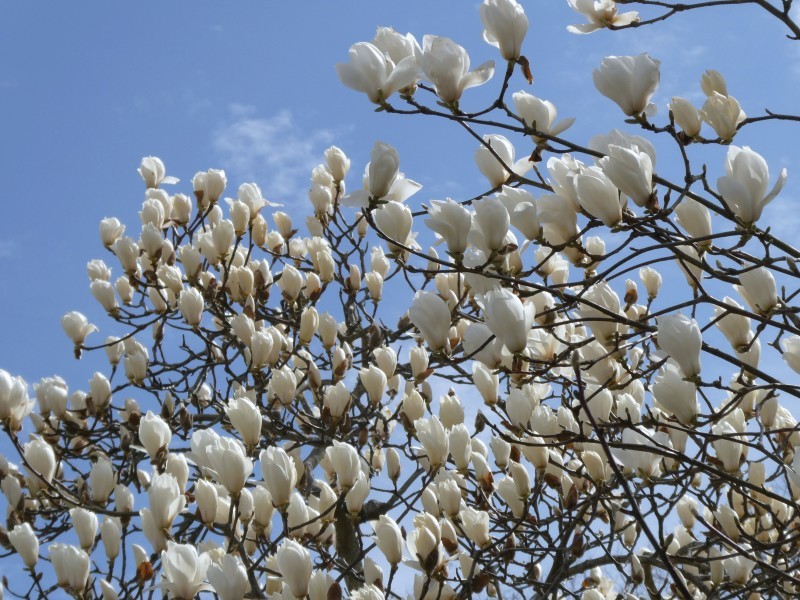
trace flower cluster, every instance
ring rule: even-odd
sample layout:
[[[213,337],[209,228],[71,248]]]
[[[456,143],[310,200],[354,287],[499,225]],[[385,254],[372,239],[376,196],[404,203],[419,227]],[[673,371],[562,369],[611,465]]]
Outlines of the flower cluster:
[[[198,172],[183,192],[158,157],[143,157],[139,170],[146,189],[136,227],[106,217],[98,230],[106,258],[88,263],[89,288],[109,322],[95,324],[79,312],[67,312],[61,322],[76,357],[98,350],[109,363],[78,390],[56,375],[32,384],[0,369],[0,420],[13,453],[0,459],[0,487],[7,503],[2,544],[24,564],[31,583],[8,582],[15,595],[48,597],[61,589],[77,598],[133,598],[154,592],[184,600],[211,593],[222,599],[456,599],[481,594],[500,597],[666,597],[797,596],[800,586],[798,423],[788,408],[800,390],[789,378],[800,371],[797,250],[760,226],[765,206],[779,194],[787,177],[784,169],[771,190],[768,162],[751,147],[728,145],[747,119],[718,71],[703,74],[704,107],[673,97],[668,116],[657,121],[653,101],[660,79],[660,62],[647,55],[605,57],[592,76],[598,91],[620,106],[631,127],[565,145],[561,138],[575,120],[557,121],[556,104],[515,88],[514,65],[530,68],[522,53],[529,20],[516,0],[485,0],[479,10],[486,40],[509,65],[497,100],[478,114],[463,113],[462,96],[495,73],[491,59],[473,70],[466,50],[446,37],[402,35],[387,27],[350,48],[349,62],[336,65],[340,79],[388,114],[425,114],[456,122],[470,133],[485,188],[470,197],[431,199],[400,170],[400,152],[386,141],[377,141],[354,186],[347,152],[331,146],[310,176],[308,217],[300,224],[252,183],[232,187],[219,168]],[[612,0],[569,1],[590,23],[570,28],[580,33],[639,24],[637,12],[620,13]],[[719,154],[717,182],[691,163],[657,165],[654,137],[689,156],[695,144],[707,144]],[[715,140],[699,136],[704,122],[716,132]],[[498,132],[478,134],[488,121]]]

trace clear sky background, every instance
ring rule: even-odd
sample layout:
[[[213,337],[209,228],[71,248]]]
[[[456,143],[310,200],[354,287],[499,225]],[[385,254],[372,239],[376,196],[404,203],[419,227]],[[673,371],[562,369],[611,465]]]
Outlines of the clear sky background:
[[[475,143],[449,123],[375,113],[366,97],[340,85],[333,63],[346,60],[350,44],[371,39],[378,24],[422,37],[426,32],[449,36],[469,49],[474,66],[500,55],[482,40],[477,1],[429,0],[398,3],[334,2],[195,2],[139,2],[135,9],[109,2],[5,2],[0,20],[0,148],[3,201],[0,222],[0,367],[33,381],[56,372],[66,376],[73,390],[84,384],[96,367],[76,364],[58,321],[67,310],[81,310],[102,327],[96,343],[112,332],[89,292],[85,263],[103,256],[119,276],[119,268],[98,242],[97,223],[105,216],[118,216],[136,237],[144,188],[136,169],[142,156],[157,154],[183,183],[173,189],[189,192],[193,173],[213,167],[226,170],[231,194],[242,181],[257,181],[268,198],[285,203],[292,215],[304,215],[309,172],[332,142],[343,148],[353,158],[353,174],[361,172],[376,138],[398,147],[404,173],[426,186],[413,202],[448,196],[466,198],[486,188],[472,159]],[[566,25],[583,21],[561,0],[524,1],[531,25],[523,50],[530,59],[536,83],[529,87],[517,73],[510,91],[524,90],[557,103],[560,116],[578,117],[569,136],[579,142],[622,125],[621,112],[593,89],[591,73],[605,55],[647,52],[662,61],[662,82],[656,97],[660,119],[666,119],[666,104],[674,94],[702,103],[698,79],[705,68],[720,68],[749,116],[762,113],[764,107],[791,113],[800,97],[800,44],[786,40],[780,24],[752,6],[696,11],[655,27],[614,33],[603,30],[585,37],[569,34]],[[774,175],[784,165],[790,173],[788,186],[765,214],[779,232],[793,236],[799,222],[792,200],[798,196],[796,125],[763,124],[747,128],[735,142],[750,145],[768,159]],[[498,81],[468,92],[462,105],[476,108],[497,89]],[[691,149],[696,155],[707,153],[710,173],[720,175],[725,149]],[[669,174],[671,156],[659,156],[658,172]]]

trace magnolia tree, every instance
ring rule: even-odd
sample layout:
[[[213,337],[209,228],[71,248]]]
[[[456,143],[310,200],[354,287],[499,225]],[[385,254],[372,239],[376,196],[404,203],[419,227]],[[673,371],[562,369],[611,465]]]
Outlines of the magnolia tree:
[[[748,117],[717,70],[702,74],[703,106],[676,96],[658,116],[650,102],[659,83],[659,61],[647,55],[606,57],[592,74],[596,88],[629,127],[574,142],[565,138],[573,120],[556,121],[555,105],[523,90],[532,73],[523,52],[529,20],[516,0],[486,0],[480,8],[485,41],[499,49],[502,67],[490,61],[472,69],[466,50],[447,37],[402,35],[388,28],[350,48],[349,62],[335,65],[343,84],[362,93],[391,119],[436,117],[474,140],[477,165],[488,181],[472,198],[429,199],[401,171],[397,150],[377,140],[367,165],[353,165],[342,150],[331,146],[311,175],[311,213],[302,227],[266,200],[253,182],[231,188],[221,170],[199,172],[181,193],[158,158],[145,157],[139,170],[146,187],[138,225],[103,219],[99,234],[108,258],[89,262],[90,290],[121,335],[104,338],[80,312],[69,312],[61,321],[79,359],[86,351],[106,353],[109,365],[78,392],[57,376],[33,384],[0,370],[0,412],[8,454],[0,464],[0,486],[7,502],[3,558],[25,574],[4,583],[14,597],[136,598],[144,596],[295,599],[468,598],[791,598],[800,593],[800,461],[794,453],[800,429],[786,406],[800,396],[800,387],[785,376],[800,369],[797,250],[759,223],[765,205],[779,194],[787,173],[772,174],[758,150],[734,144],[744,129],[766,120],[799,120],[770,112]],[[679,12],[741,2],[729,0],[689,3],[569,0],[587,22],[570,27],[577,34],[654,24]],[[495,82],[498,95],[485,109],[466,114],[459,103],[471,87]],[[797,36],[800,30],[790,17],[791,1],[753,0]],[[692,154],[703,144],[726,174],[711,180]],[[658,169],[653,139],[680,158],[665,172]],[[621,11],[621,4],[638,5],[647,15]]]

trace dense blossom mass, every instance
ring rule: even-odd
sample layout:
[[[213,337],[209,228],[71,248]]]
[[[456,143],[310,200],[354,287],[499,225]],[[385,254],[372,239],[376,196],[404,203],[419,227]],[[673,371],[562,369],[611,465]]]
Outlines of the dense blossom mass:
[[[789,407],[800,397],[800,321],[797,308],[799,251],[763,226],[764,207],[779,195],[787,178],[748,145],[747,130],[768,119],[799,119],[771,113],[749,119],[717,70],[698,74],[701,105],[680,97],[655,107],[662,65],[648,54],[605,57],[588,77],[620,117],[620,128],[583,141],[563,140],[575,119],[558,120],[556,104],[525,91],[533,72],[525,56],[529,19],[517,0],[485,0],[478,11],[495,58],[474,66],[466,49],[446,36],[401,34],[383,26],[372,41],[356,43],[336,69],[341,80],[392,119],[423,114],[464,130],[475,147],[475,164],[487,183],[470,198],[429,198],[388,140],[375,140],[368,165],[352,165],[345,151],[332,145],[311,174],[309,215],[302,224],[264,197],[256,183],[230,184],[223,170],[207,169],[182,185],[156,156],[141,159],[144,198],[136,225],[106,217],[98,228],[105,258],[89,261],[90,291],[109,318],[95,324],[74,310],[60,322],[79,360],[88,352],[105,353],[109,365],[82,385],[50,375],[33,384],[0,369],[0,415],[9,455],[0,458],[0,488],[5,498],[4,559],[27,574],[4,582],[14,597],[134,598],[327,599],[583,598],[791,598],[800,593],[800,460],[794,452],[800,429]],[[657,24],[679,10],[667,2],[625,2],[656,13],[622,12],[613,0],[568,0],[587,22],[570,26],[573,33]],[[493,83],[499,93],[483,111],[463,112],[470,89]],[[722,176],[714,180],[692,157],[698,145],[713,152]],[[797,36],[787,3],[771,12]]]

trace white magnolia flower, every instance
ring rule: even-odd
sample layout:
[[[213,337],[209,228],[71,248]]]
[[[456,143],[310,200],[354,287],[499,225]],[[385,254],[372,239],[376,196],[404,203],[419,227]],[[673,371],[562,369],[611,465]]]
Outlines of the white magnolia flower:
[[[167,473],[153,475],[148,492],[149,504],[149,512],[156,527],[162,530],[169,530],[174,519],[182,512],[186,505],[186,499],[175,476]]]
[[[556,124],[557,110],[552,102],[538,98],[524,91],[520,91],[512,95],[517,114],[522,118],[526,125],[546,135],[557,136],[571,126],[575,122],[574,118],[563,119]],[[535,141],[541,141],[541,137],[533,136]]]
[[[265,487],[269,492],[275,506],[280,507],[288,504],[298,476],[292,459],[282,448],[270,447],[260,452],[261,468]]]
[[[498,134],[488,134],[483,137],[484,143],[477,148],[475,154],[475,160],[480,170],[486,177],[493,188],[499,187],[509,179],[512,175],[521,176],[525,175],[532,167],[529,157],[525,156],[515,162],[515,146],[505,137]]]
[[[138,432],[140,441],[152,460],[155,460],[158,454],[162,449],[166,449],[170,442],[172,433],[169,425],[159,416],[148,410],[144,417],[141,418]]]
[[[740,285],[733,286],[740,293],[753,311],[762,315],[767,315],[778,305],[779,301],[777,288],[777,284],[771,272],[767,268],[762,266],[751,270],[743,271],[739,276]]]
[[[436,92],[442,101],[448,104],[456,103],[466,89],[483,84],[491,78],[494,72],[494,61],[487,61],[470,72],[470,60],[466,50],[456,43],[448,38],[431,35],[425,35],[423,39],[423,54],[421,62],[421,66],[426,78],[435,86]]]
[[[753,224],[759,219],[765,206],[779,194],[787,178],[787,172],[785,168],[781,170],[776,183],[771,191],[767,192],[770,177],[767,163],[762,156],[747,147],[730,146],[725,163],[726,175],[718,179],[718,189],[723,198],[740,221],[746,226]]]
[[[449,334],[451,319],[451,314],[446,302],[433,292],[419,291],[415,293],[409,313],[409,318],[425,339],[433,352],[449,349]]]
[[[448,198],[446,201],[432,200],[427,210],[431,218],[425,219],[425,224],[442,238],[447,245],[449,254],[455,255],[463,253],[468,244],[467,240],[472,222],[472,216],[469,210],[456,201]]]
[[[566,28],[569,32],[577,34],[587,34],[608,26],[623,27],[639,21],[638,12],[634,11],[618,14],[615,0],[568,0],[571,8],[586,17],[589,22],[584,24],[571,25]]]
[[[97,330],[96,326],[92,325],[84,315],[76,311],[72,311],[64,315],[61,320],[63,330],[76,346],[82,345],[88,335]]]
[[[88,580],[90,568],[90,562],[89,555],[84,551],[74,546],[58,543],[54,543],[49,546],[49,552],[51,563],[55,571],[59,585],[78,594],[82,594]]]
[[[668,106],[673,115],[674,120],[688,138],[693,138],[700,134],[702,123],[702,116],[700,112],[690,101],[680,97],[674,97]]]
[[[636,148],[626,148],[610,144],[608,155],[599,160],[598,164],[610,181],[625,194],[632,199],[635,204],[640,207],[649,206],[653,201],[653,189],[652,185],[653,171],[653,164],[649,154]]]
[[[419,68],[416,57],[408,56],[395,64],[392,59],[372,43],[362,42],[352,45],[349,51],[349,63],[337,63],[335,68],[342,83],[350,88],[367,94],[370,100],[375,103],[382,103],[394,93],[411,85],[415,82]]]
[[[378,547],[385,556],[387,560],[390,564],[395,565],[401,562],[403,557],[403,535],[401,530],[397,523],[390,517],[386,515],[380,515],[379,520],[373,524],[375,534],[374,539]]]
[[[503,58],[507,60],[517,60],[520,56],[522,43],[528,30],[528,20],[523,8],[516,0],[484,0],[480,7],[480,17],[484,26],[483,39],[489,44],[498,48]]]
[[[221,561],[210,565],[207,572],[208,580],[214,590],[221,600],[242,600],[250,589],[250,585],[247,571],[240,557],[234,554],[225,554]]]
[[[162,184],[175,184],[179,182],[177,178],[170,176],[166,176],[165,166],[159,157],[147,156],[141,159],[141,163],[138,171],[148,188],[157,188]]]
[[[281,543],[276,554],[276,559],[278,570],[295,598],[305,598],[308,593],[312,570],[312,563],[310,553],[302,546],[293,540],[287,539]]]
[[[211,564],[211,556],[206,552],[199,554],[195,546],[191,544],[179,544],[169,540],[167,544],[167,549],[161,552],[161,556],[163,567],[163,577],[160,585],[171,598],[186,600],[192,599],[202,591],[210,589],[209,585],[204,583],[208,569]]]
[[[661,316],[657,319],[658,331],[658,344],[680,367],[685,377],[691,378],[699,374],[701,370],[701,361],[700,357],[702,346],[702,335],[696,320],[679,313],[674,315]]]
[[[713,128],[721,140],[726,141],[733,139],[737,132],[739,124],[746,119],[746,114],[742,109],[739,102],[734,97],[721,94],[713,91],[704,104],[700,112],[702,119]]]
[[[414,422],[417,438],[423,446],[421,455],[423,456],[430,467],[430,472],[435,472],[446,463],[449,452],[449,441],[448,436],[440,420],[436,415],[432,415],[429,419],[419,419]]]
[[[587,213],[599,219],[608,227],[616,227],[622,220],[622,203],[618,189],[600,167],[587,167],[573,177],[573,184],[579,204]]]
[[[646,111],[650,110],[650,101],[658,86],[660,78],[659,66],[661,61],[650,58],[646,53],[635,56],[610,56],[603,59],[600,67],[593,72],[594,83],[600,92],[618,104],[625,114],[629,116],[639,115]]]
[[[7,534],[9,541],[14,549],[20,556],[27,567],[32,568],[38,563],[39,540],[30,524],[26,522],[16,526]]]
[[[800,373],[800,336],[794,336],[783,339],[782,343],[783,353],[782,355],[783,359],[795,372]]]
[[[418,183],[405,177],[399,170],[399,155],[396,149],[390,145],[380,141],[376,141],[371,152],[370,161],[366,168],[363,180],[363,188],[355,191],[342,199],[342,205],[352,207],[368,208],[371,202],[384,201],[404,202],[423,187]]]
[[[535,307],[531,302],[524,303],[514,294],[505,287],[487,292],[484,296],[484,317],[486,325],[489,329],[506,347],[510,352],[515,353],[523,351],[527,347],[528,333],[532,328],[535,318]]]

